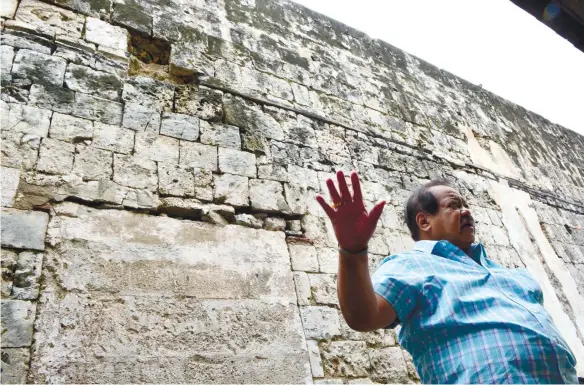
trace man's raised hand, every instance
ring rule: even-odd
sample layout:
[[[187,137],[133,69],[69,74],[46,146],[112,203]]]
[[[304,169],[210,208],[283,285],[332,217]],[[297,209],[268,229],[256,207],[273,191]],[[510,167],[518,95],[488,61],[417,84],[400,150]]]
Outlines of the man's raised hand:
[[[370,239],[373,234],[386,202],[382,201],[378,202],[368,213],[364,205],[360,184],[357,172],[353,171],[351,174],[351,181],[353,189],[352,195],[346,182],[344,174],[341,170],[336,173],[339,188],[338,192],[332,179],[327,179],[326,184],[328,188],[333,206],[331,207],[326,201],[322,195],[317,195],[316,199],[322,207],[331,221],[337,239],[340,247],[348,251],[356,252],[366,248]]]

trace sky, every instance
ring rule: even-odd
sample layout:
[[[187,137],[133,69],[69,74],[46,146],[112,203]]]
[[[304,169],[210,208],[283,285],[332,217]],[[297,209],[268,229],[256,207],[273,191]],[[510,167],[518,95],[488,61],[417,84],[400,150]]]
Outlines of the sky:
[[[508,0],[358,0],[293,0],[298,3],[402,49],[454,74],[541,115],[553,122],[560,124],[584,135],[584,53],[529,14]]]

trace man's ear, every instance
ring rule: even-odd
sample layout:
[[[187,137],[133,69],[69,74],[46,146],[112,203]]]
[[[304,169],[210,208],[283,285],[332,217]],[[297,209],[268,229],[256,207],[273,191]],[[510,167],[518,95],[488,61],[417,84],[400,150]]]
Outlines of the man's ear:
[[[423,212],[419,212],[416,216],[416,222],[421,232],[426,232],[430,231],[431,227],[431,222],[428,214]]]

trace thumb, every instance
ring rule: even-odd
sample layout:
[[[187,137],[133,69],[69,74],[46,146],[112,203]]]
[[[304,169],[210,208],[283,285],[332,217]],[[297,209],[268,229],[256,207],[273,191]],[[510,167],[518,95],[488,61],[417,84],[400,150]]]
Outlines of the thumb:
[[[380,217],[382,213],[384,207],[386,203],[387,202],[383,200],[379,202],[371,209],[369,216],[370,226],[371,224],[373,228],[375,228]]]

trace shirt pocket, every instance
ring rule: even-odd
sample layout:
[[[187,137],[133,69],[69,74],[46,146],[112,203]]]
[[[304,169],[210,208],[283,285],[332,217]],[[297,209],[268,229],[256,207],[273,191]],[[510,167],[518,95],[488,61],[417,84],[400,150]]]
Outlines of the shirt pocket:
[[[509,294],[517,296],[526,301],[543,305],[543,292],[540,285],[526,268],[516,268],[514,269],[501,269],[495,273],[499,286]]]

